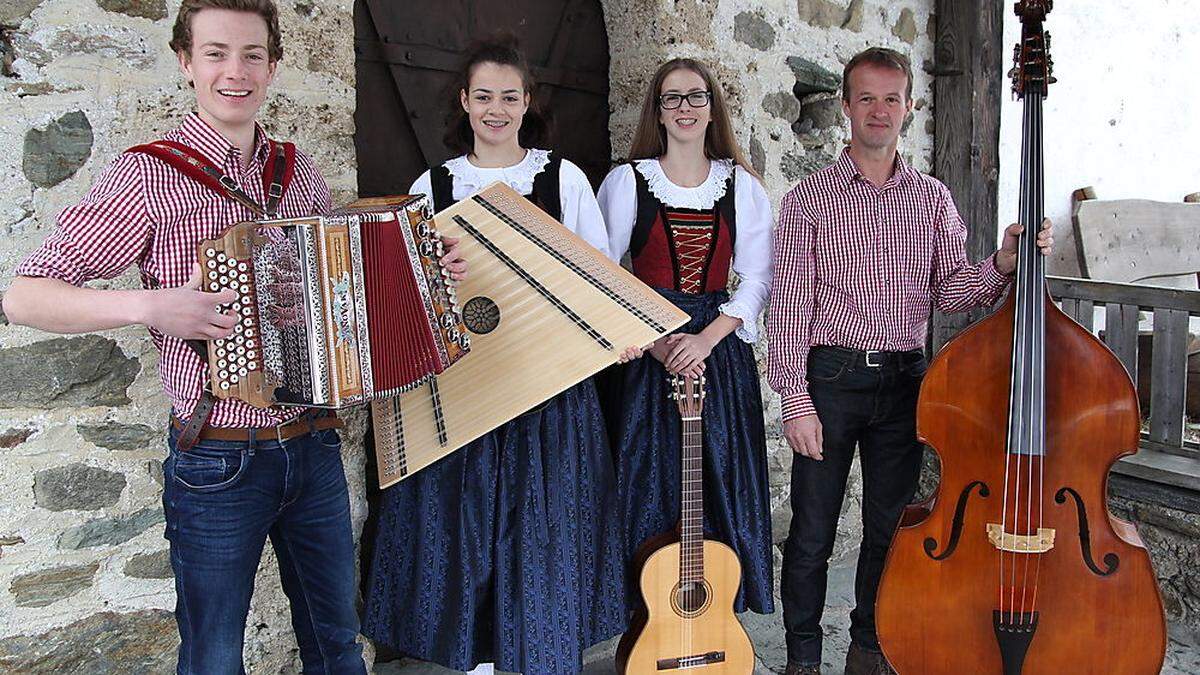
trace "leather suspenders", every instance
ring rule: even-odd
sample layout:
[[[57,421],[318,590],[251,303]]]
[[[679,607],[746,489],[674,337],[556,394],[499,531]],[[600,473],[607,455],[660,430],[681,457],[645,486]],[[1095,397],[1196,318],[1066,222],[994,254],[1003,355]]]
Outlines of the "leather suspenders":
[[[131,148],[126,151],[145,154],[155,157],[207,188],[244,206],[261,218],[277,218],[280,203],[294,173],[295,146],[290,143],[277,143],[268,139],[270,155],[263,172],[264,193],[268,198],[265,206],[259,204],[193,148],[174,141],[161,140]],[[177,437],[177,447],[185,452],[194,447],[209,419],[217,401],[211,390],[211,378],[205,378],[205,383],[196,406]],[[196,352],[207,367],[208,361],[207,343],[200,340],[185,340],[186,344]]]

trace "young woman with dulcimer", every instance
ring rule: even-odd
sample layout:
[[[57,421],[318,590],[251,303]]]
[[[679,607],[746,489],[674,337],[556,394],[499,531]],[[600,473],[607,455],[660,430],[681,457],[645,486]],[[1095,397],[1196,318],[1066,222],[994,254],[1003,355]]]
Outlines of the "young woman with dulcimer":
[[[611,456],[594,386],[590,378],[491,432],[384,493],[367,597],[364,634],[408,655],[460,670],[491,673],[493,668],[530,675],[580,672],[584,648],[620,633],[625,627],[621,531],[617,518]],[[547,124],[534,99],[535,82],[514,40],[499,39],[477,46],[467,60],[451,107],[454,119],[446,134],[447,145],[464,153],[421,175],[410,192],[430,194],[438,212],[497,180],[508,184],[602,252],[607,250],[607,235],[590,184],[578,166],[538,146],[546,141]]]
[[[608,230],[610,253],[615,257],[630,256],[634,274],[690,315],[690,323],[650,347],[647,355],[626,365],[610,426],[617,467],[619,514],[625,524],[629,561],[643,541],[676,527],[681,511],[680,419],[677,405],[667,397],[673,375],[704,376],[706,397],[702,427],[705,537],[730,545],[743,566],[734,609],[773,612],[771,533],[764,424],[759,379],[752,348],[758,337],[758,321],[770,291],[772,224],[771,204],[760,180],[737,146],[721,87],[705,65],[693,59],[674,59],[660,66],[649,84],[627,164],[616,167],[603,182],[598,196]],[[731,269],[741,281],[732,296],[727,290]],[[637,579],[630,577],[631,596],[637,593]]]

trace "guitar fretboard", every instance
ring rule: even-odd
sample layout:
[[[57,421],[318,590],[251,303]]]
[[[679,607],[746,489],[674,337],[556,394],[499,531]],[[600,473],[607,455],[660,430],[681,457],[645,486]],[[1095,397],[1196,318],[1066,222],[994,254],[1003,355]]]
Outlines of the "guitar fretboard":
[[[681,477],[681,542],[680,583],[701,583],[704,577],[703,490],[702,426],[702,417],[682,417]]]

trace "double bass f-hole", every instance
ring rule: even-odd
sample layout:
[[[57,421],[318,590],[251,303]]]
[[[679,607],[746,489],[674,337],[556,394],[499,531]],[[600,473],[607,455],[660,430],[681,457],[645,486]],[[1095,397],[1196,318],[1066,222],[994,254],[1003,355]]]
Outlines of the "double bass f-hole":
[[[963,521],[967,503],[974,488],[979,487],[979,497],[984,498],[989,497],[990,491],[987,485],[982,481],[977,480],[968,484],[959,495],[952,524],[950,537],[946,547],[941,553],[934,554],[938,542],[932,537],[927,537],[923,543],[924,552],[933,560],[940,561],[949,557],[957,547],[963,527]]]
[[[1084,562],[1093,573],[1099,576],[1109,576],[1117,570],[1120,562],[1119,556],[1114,553],[1106,553],[1103,558],[1105,569],[1100,569],[1096,564],[1093,557],[1088,517],[1085,504],[1079,494],[1073,489],[1069,487],[1062,487],[1055,493],[1055,502],[1064,505],[1068,494],[1073,498],[1077,511],[1079,527],[1078,526],[1081,551]]]

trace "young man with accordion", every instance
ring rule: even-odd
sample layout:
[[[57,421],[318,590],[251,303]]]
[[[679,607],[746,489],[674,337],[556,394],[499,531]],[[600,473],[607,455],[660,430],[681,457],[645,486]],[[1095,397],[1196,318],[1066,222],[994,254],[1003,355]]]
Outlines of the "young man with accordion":
[[[330,211],[329,189],[307,155],[269,139],[255,119],[283,54],[276,7],[271,0],[182,0],[170,45],[196,98],[196,109],[161,141],[116,156],[82,201],[61,211],[56,230],[16,269],[16,277],[3,302],[10,321],[57,333],[78,333],[145,324],[158,351],[161,382],[171,404],[170,455],[164,463],[164,508],[177,596],[176,617],[181,637],[179,673],[234,673],[242,669],[242,642],[255,574],[268,536],[276,553],[305,672],[364,673],[355,606],[355,558],[336,416],[316,416],[295,407],[255,407],[235,398],[216,399],[208,390],[208,360],[190,345],[230,337],[240,320],[229,308],[238,299],[235,290],[203,291],[196,249],[235,223],[271,217],[305,217]],[[114,278],[136,263],[144,290],[101,290],[82,287],[89,280]],[[453,245],[441,260],[455,279],[466,271]]]

